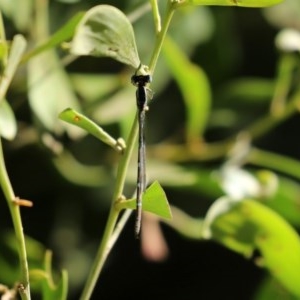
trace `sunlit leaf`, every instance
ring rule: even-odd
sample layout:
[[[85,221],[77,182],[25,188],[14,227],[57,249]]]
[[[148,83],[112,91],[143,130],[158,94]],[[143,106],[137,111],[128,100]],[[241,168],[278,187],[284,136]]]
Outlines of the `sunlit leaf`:
[[[112,58],[123,63],[130,65],[136,68],[139,66],[140,62],[137,51],[132,25],[124,14],[118,9],[109,5],[99,5],[94,7],[87,12],[78,26],[73,40],[71,46],[71,51],[73,54],[80,55],[103,56]]]
[[[211,94],[209,82],[203,70],[198,66],[190,62],[188,58],[185,55],[170,38],[166,38],[163,49],[164,58],[167,63],[170,70],[180,88],[184,99],[187,112],[187,127],[186,129],[188,141],[198,140],[201,136],[205,128],[210,110],[211,100]]]
[[[228,6],[232,6],[251,7],[265,7],[274,5],[279,3],[283,1],[284,0],[185,0],[182,5],[186,4],[193,5],[209,5]]]
[[[148,187],[143,196],[143,211],[147,211],[169,220],[172,218],[171,210],[164,191],[160,184],[156,181],[151,184],[153,185]],[[136,199],[131,199],[129,200],[124,200],[117,204],[117,207],[121,209],[136,209]]]
[[[120,141],[122,140],[116,140],[113,138],[99,126],[94,122],[87,117],[70,108],[67,108],[59,114],[59,118],[71,124],[79,127],[83,129],[97,138],[107,144],[119,151],[122,151],[125,147],[125,145]]]
[[[248,200],[237,202],[224,197],[216,201],[210,209],[205,219],[203,235],[209,237],[223,244],[229,248],[242,254],[250,258],[257,249],[262,257],[256,260],[258,264],[267,268],[273,276],[287,289],[292,293],[300,297],[300,275],[299,271],[300,267],[300,240],[296,231],[279,215],[270,209],[256,201]]]

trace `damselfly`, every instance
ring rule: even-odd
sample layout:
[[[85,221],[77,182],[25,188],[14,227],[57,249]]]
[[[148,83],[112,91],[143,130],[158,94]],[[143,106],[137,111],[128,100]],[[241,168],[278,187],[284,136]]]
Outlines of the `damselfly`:
[[[137,177],[136,200],[136,211],[135,230],[135,234],[136,238],[139,238],[141,228],[142,212],[142,195],[145,190],[146,186],[146,157],[145,135],[144,131],[145,119],[145,114],[148,108],[147,103],[148,96],[147,95],[147,84],[152,81],[151,75],[138,75],[136,74],[131,77],[131,83],[137,87],[136,94],[136,101],[138,113],[138,123],[139,127],[138,142],[138,154]]]

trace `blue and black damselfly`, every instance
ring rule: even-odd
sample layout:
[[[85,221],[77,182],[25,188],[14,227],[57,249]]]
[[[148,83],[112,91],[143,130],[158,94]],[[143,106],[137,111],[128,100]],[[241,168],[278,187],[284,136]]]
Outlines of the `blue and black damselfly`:
[[[139,238],[141,229],[142,213],[142,195],[145,190],[146,186],[146,155],[145,134],[144,130],[145,126],[145,114],[148,109],[147,102],[148,99],[147,86],[152,80],[151,75],[140,75],[134,74],[131,78],[131,83],[137,87],[136,94],[136,101],[138,113],[138,123],[139,127],[138,140],[138,154],[137,177],[136,200],[136,211],[135,230],[135,234],[136,238]]]

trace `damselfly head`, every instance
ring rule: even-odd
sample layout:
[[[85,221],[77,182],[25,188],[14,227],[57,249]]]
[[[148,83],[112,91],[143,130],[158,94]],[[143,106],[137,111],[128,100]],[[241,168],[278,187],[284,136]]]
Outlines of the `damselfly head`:
[[[131,81],[133,85],[138,86],[145,86],[152,81],[152,76],[150,74],[144,75],[139,75],[135,74],[131,77]]]

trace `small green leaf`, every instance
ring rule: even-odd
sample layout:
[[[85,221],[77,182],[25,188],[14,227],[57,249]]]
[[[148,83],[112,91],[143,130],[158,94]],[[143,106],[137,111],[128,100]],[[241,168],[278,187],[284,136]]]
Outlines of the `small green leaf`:
[[[4,73],[1,79],[0,90],[0,102],[5,97],[10,84],[20,62],[22,56],[26,48],[27,43],[25,39],[22,35],[19,34],[14,36],[11,47],[9,53],[7,64],[4,70]]]
[[[143,211],[147,211],[155,214],[160,217],[168,220],[172,219],[171,210],[164,191],[160,184],[156,180],[152,185],[148,187],[143,196]],[[118,209],[136,209],[136,199],[128,199],[130,200],[125,200],[118,203],[117,206]]]
[[[166,38],[164,43],[163,50],[164,58],[178,85],[182,93],[184,99],[187,112],[187,123],[186,127],[187,136],[187,140],[190,141],[198,140],[201,136],[205,128],[210,110],[211,100],[211,94],[209,82],[203,70],[199,66],[192,64],[182,51],[177,46],[170,38]]]
[[[54,275],[52,269],[52,252],[48,250],[45,254],[45,259],[44,266],[46,274],[46,278],[43,280],[42,287],[42,291],[43,299],[45,300],[49,300],[58,299],[63,300],[67,299],[68,283],[68,277],[67,272],[63,269],[61,276],[60,281],[57,283],[54,282]]]
[[[5,138],[9,140],[13,140],[15,138],[17,131],[17,124],[14,113],[9,104],[6,100],[2,100],[0,103],[0,135]]]
[[[109,5],[98,5],[89,10],[78,25],[74,38],[71,45],[71,52],[76,55],[85,55],[110,57],[121,62],[132,66],[137,69],[140,64],[140,62],[135,42],[134,32],[131,24],[125,15],[118,9]]]
[[[224,197],[216,201],[209,211],[205,220],[203,233],[205,237],[210,237],[231,249],[250,257],[257,248],[262,257],[258,261],[260,265],[266,267],[276,279],[292,293],[300,297],[300,240],[296,231],[279,215],[270,209],[256,201],[250,200],[246,200],[238,202],[230,200]]]
[[[123,140],[119,139],[120,140],[116,140],[113,138],[99,126],[87,117],[81,114],[70,108],[67,108],[59,114],[59,118],[64,121],[76,126],[80,127],[100,140],[105,143],[119,151],[120,151],[124,150],[125,146]]]
[[[251,7],[265,7],[274,5],[279,3],[283,1],[281,0],[187,0],[182,3],[183,5],[187,4],[192,5],[209,5],[228,6],[232,6]]]
[[[70,20],[56,32],[44,42],[40,45],[35,48],[31,51],[25,54],[22,59],[22,63],[27,61],[31,58],[45,51],[55,47],[66,41],[67,41],[73,37],[75,30],[76,27],[82,18],[84,14],[83,12],[79,12]]]

